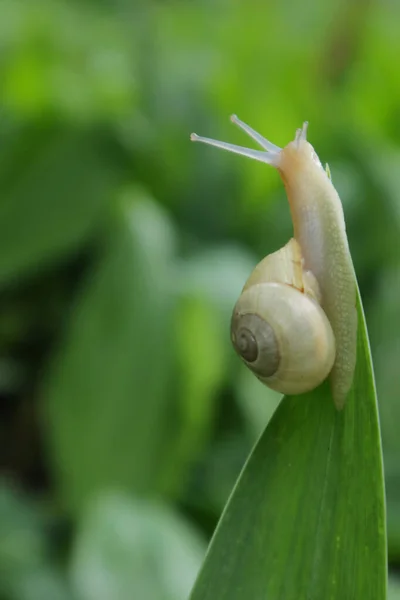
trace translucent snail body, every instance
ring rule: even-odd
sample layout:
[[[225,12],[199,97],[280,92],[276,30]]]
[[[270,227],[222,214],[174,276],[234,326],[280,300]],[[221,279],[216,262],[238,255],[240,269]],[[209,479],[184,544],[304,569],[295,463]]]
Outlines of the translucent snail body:
[[[260,151],[244,148],[192,134],[191,139],[213,145],[272,165],[279,171],[287,193],[294,229],[294,239],[280,251],[265,258],[256,268],[250,277],[234,310],[232,321],[232,340],[235,348],[245,362],[265,384],[283,393],[296,394],[313,389],[329,375],[334,402],[338,409],[343,408],[353,380],[356,358],[357,319],[356,306],[356,280],[349,250],[341,201],[327,173],[323,168],[313,148],[306,140],[307,122],[297,131],[295,139],[282,149],[268,141],[235,116],[231,120],[253,138],[264,150]],[[252,360],[257,352],[262,353],[268,375],[262,374],[258,359]],[[291,304],[275,293],[277,289],[296,299]],[[287,322],[287,333],[293,336],[288,338],[278,323]],[[312,320],[309,330],[304,325],[304,319]],[[282,320],[282,312],[292,307]],[[242,328],[248,337],[238,333]],[[300,337],[303,341],[303,348],[298,343]],[[262,321],[268,323],[263,331]],[[256,315],[251,322],[249,314]],[[297,265],[293,271],[289,264]],[[266,344],[270,344],[270,351],[266,350]],[[252,346],[252,350],[246,347],[246,343]],[[263,316],[258,315],[262,307]],[[252,290],[251,300],[248,294]],[[265,300],[263,294],[270,299]]]

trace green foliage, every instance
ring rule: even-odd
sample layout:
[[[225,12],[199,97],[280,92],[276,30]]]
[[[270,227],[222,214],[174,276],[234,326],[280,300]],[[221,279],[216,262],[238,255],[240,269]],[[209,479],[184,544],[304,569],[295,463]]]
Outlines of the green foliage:
[[[33,503],[29,503],[13,490],[3,485],[0,492],[0,596],[18,600],[74,600],[66,585],[66,579],[51,559],[51,548],[46,532],[46,528],[50,523],[44,512],[36,507]]]
[[[353,386],[344,411],[335,410],[327,382],[308,394],[284,398],[250,456],[223,514],[190,600],[261,598],[311,599],[326,598],[333,600],[351,597],[375,600],[386,600],[386,531],[380,432],[378,422],[375,390],[368,342],[362,309],[359,303],[359,321],[357,351],[358,358]]]
[[[167,283],[170,277],[168,270],[171,256],[169,223],[162,220],[155,207],[134,196],[123,199],[127,204],[112,224],[99,254],[99,258],[88,278],[66,325],[67,333],[53,362],[42,394],[50,443],[50,456],[60,480],[62,500],[70,509],[79,509],[90,497],[108,486],[143,492],[154,492],[163,466],[160,457],[168,397],[165,393],[170,362],[164,350],[170,343],[168,310],[170,302]],[[155,438],[150,447],[148,441],[149,431]],[[125,457],[136,457],[141,460],[131,461]]]
[[[308,118],[310,141],[331,173],[344,205],[349,240],[369,326],[378,392],[387,485],[389,566],[394,575],[400,564],[400,444],[396,429],[400,380],[399,260],[399,140],[398,7],[391,3],[370,3],[362,7],[344,2],[263,5],[256,1],[172,2],[109,0],[0,0],[1,91],[0,148],[0,453],[0,600],[110,600],[139,595],[141,600],[183,599],[189,594],[210,537],[249,453],[280,402],[280,396],[264,388],[240,363],[229,345],[230,312],[251,269],[260,258],[282,246],[292,233],[288,206],[278,174],[260,164],[189,144],[191,131],[235,142],[242,139],[227,119],[233,111],[280,146],[292,139],[296,128]],[[370,461],[368,405],[357,407],[357,447]],[[299,403],[281,426],[294,425],[296,410],[305,411],[302,427],[311,429],[321,412],[311,410],[311,405]],[[279,485],[271,491],[277,503],[301,501],[304,472],[299,472],[289,498],[280,497]],[[296,520],[284,524],[311,544],[315,522]],[[361,477],[374,476],[362,466],[341,502],[354,497]],[[276,466],[298,438],[282,439]],[[279,423],[294,401],[284,400],[271,423]],[[269,449],[269,429],[257,448]],[[374,569],[370,562],[366,576],[383,568],[378,558]],[[323,469],[325,454],[312,457]],[[365,506],[374,497],[363,494],[359,501]],[[395,580],[388,592],[400,596]],[[330,415],[324,413],[321,424],[328,428]],[[286,587],[290,590],[292,571],[288,570]],[[378,542],[371,552],[382,553]]]
[[[107,162],[101,155],[101,141],[89,131],[56,128],[28,150],[33,154],[21,163],[19,155],[21,148],[31,143],[29,135],[34,138],[38,135],[36,131],[15,132],[19,145],[6,160],[16,160],[19,165],[18,173],[5,173],[0,211],[0,234],[2,251],[0,261],[0,282],[3,286],[18,277],[34,272],[43,264],[73,253],[82,242],[92,235],[102,218],[114,184]]]
[[[197,571],[204,552],[203,544],[194,531],[179,517],[165,507],[113,494],[98,499],[78,526],[76,545],[72,553],[71,574],[74,589],[79,597],[85,600],[107,600],[111,598],[126,600],[133,598],[151,598],[155,600],[186,600],[194,577]]]

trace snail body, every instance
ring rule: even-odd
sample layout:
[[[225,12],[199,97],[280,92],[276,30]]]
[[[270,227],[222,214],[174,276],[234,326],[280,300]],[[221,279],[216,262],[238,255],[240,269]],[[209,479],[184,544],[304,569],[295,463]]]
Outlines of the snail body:
[[[337,347],[336,358],[330,376],[333,398],[338,408],[342,408],[352,383],[356,361],[357,317],[356,304],[356,280],[348,243],[342,206],[339,196],[326,172],[323,168],[311,145],[303,139],[298,149],[295,141],[291,142],[282,152],[279,170],[288,196],[295,236],[302,250],[305,268],[310,270],[318,281],[321,294],[321,304],[333,328]]]
[[[356,358],[357,321],[356,302],[356,280],[348,244],[341,201],[332,183],[328,169],[324,170],[313,148],[306,138],[307,122],[297,131],[295,139],[282,149],[268,141],[234,115],[231,120],[254,139],[264,150],[258,151],[202,137],[192,134],[191,138],[274,166],[280,174],[287,193],[293,224],[294,238],[283,248],[262,260],[250,276],[234,309],[231,328],[231,338],[236,351],[261,381],[273,389],[288,394],[299,394],[315,388],[329,375],[334,403],[338,409],[343,408],[353,380]]]

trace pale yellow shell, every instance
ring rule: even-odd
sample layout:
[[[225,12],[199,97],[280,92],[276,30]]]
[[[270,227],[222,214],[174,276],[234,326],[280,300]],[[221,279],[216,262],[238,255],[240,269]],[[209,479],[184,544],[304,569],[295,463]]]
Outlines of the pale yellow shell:
[[[318,284],[313,275],[303,270],[300,247],[293,238],[285,247],[262,260],[250,276],[234,309],[231,324],[231,335],[234,348],[248,366],[260,380],[271,388],[285,394],[299,394],[315,388],[330,374],[335,358],[335,340],[331,326],[323,310],[318,302],[319,294]]]

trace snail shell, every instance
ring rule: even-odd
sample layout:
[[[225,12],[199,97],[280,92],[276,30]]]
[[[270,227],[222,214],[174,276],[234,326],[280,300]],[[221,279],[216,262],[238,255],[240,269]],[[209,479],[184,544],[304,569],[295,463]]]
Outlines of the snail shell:
[[[284,248],[268,256],[256,267],[246,283],[233,312],[231,323],[231,339],[236,352],[261,381],[271,388],[285,394],[299,394],[315,388],[329,375],[335,360],[335,339],[329,320],[318,302],[320,295],[317,281],[310,272],[304,271],[300,245],[292,238]]]

